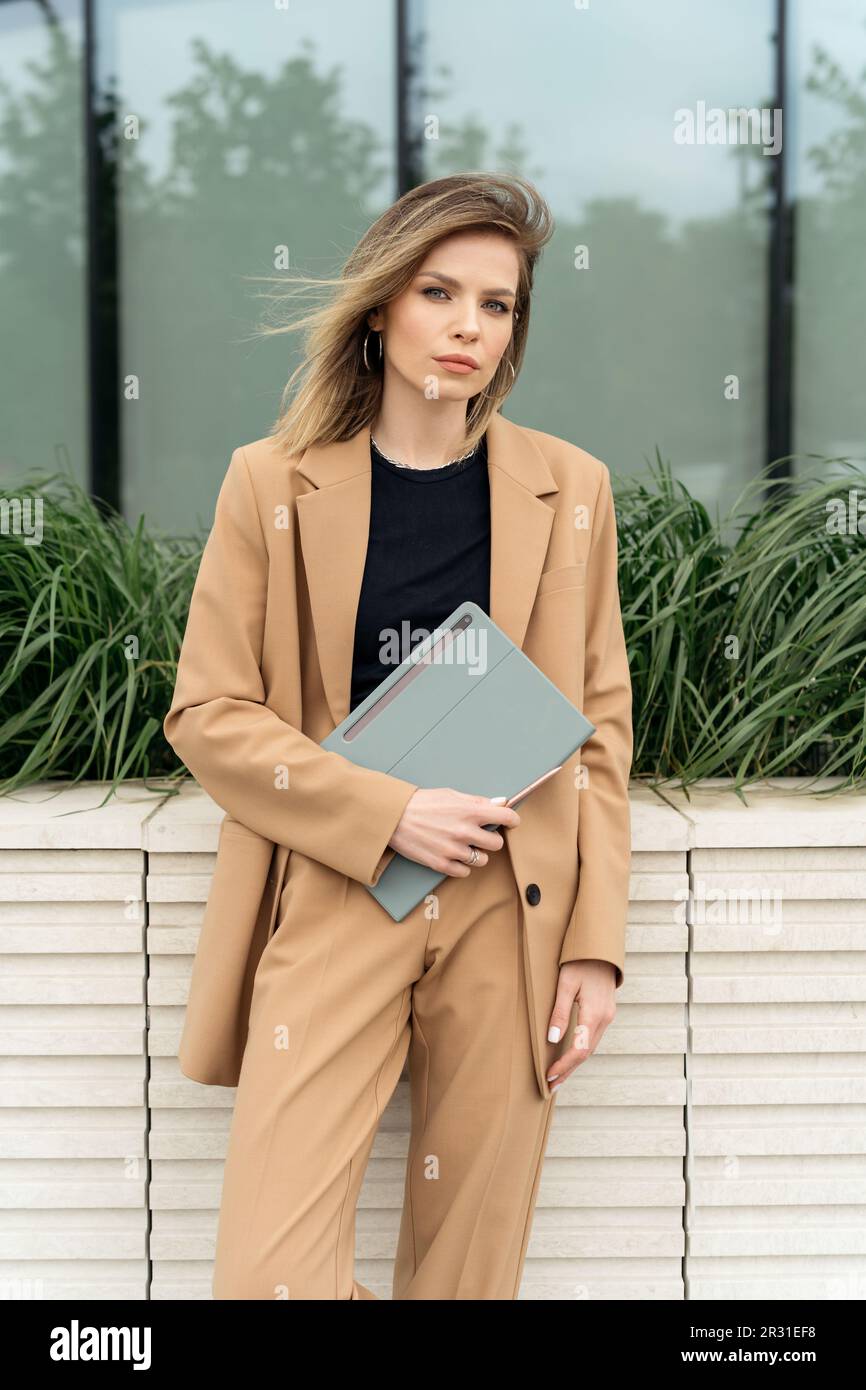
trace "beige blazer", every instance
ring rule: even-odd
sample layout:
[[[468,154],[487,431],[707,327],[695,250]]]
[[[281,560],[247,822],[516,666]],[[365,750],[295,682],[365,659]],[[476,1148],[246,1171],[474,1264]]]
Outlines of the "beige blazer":
[[[344,896],[346,875],[373,885],[395,852],[387,844],[416,785],[354,764],[319,743],[349,713],[354,627],[367,547],[371,482],[370,431],[366,427],[348,441],[314,447],[289,458],[268,436],[235,450],[223,481],[192,598],[164,735],[195,778],[227,814],[221,826],[217,858],[192,973],[179,1057],[182,1073],[204,1084],[236,1086],[246,1038],[253,977],[276,918],[285,878],[303,867],[289,897],[289,913],[317,913]],[[597,726],[597,732],[557,775],[522,803],[520,827],[503,832],[522,907],[532,1047],[541,1095],[551,1094],[545,1078],[546,1035],[561,962],[595,957],[611,961],[622,984],[630,865],[629,775],[632,755],[631,687],[620,613],[615,515],[606,465],[571,443],[493,415],[487,434],[491,511],[491,617]]]

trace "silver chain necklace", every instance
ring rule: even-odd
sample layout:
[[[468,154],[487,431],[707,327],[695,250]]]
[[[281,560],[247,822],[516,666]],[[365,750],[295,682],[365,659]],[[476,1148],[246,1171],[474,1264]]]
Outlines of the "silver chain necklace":
[[[426,469],[419,469],[414,465],[407,464],[392,458],[385,453],[371,435],[371,441],[381,456],[396,466],[404,468],[410,468],[416,471],[431,471]],[[478,450],[478,443],[474,447],[465,454],[449,461],[445,466],[450,466],[450,464],[462,461],[472,456]]]

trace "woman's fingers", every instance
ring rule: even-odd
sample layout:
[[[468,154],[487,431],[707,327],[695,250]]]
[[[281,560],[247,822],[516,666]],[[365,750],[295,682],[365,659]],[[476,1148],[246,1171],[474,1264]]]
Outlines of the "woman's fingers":
[[[521,823],[516,811],[504,805],[505,798],[472,797],[467,821],[462,829],[458,845],[453,852],[453,861],[456,866],[453,871],[453,876],[466,876],[474,868],[479,868],[489,862],[489,853],[499,852],[505,844],[503,835],[495,829],[485,828],[488,823],[500,823],[507,827]],[[475,862],[470,864],[472,846],[478,851]],[[463,849],[464,837],[467,848]]]
[[[520,824],[520,816],[515,808],[504,805],[504,798],[500,797],[493,798],[481,797],[475,799],[475,804],[471,811],[473,818],[477,818],[480,825],[491,823],[508,828],[514,828]]]
[[[503,805],[504,797],[491,798],[463,793],[451,788],[419,789],[408,803],[390,843],[400,854],[451,876],[467,877],[471,870],[488,864],[490,853],[500,852],[504,845],[504,838],[497,827],[509,828],[520,824],[520,817],[514,809]],[[471,864],[473,846],[478,852]]]
[[[500,850],[504,845],[504,837],[496,831],[491,832],[470,822],[464,832],[467,845],[474,844],[478,849],[493,852]]]
[[[472,869],[481,867],[488,862],[488,855],[479,849],[477,860],[472,865],[468,862],[471,857],[471,850],[468,846],[463,853],[458,852],[455,857],[448,861],[446,871],[453,876],[464,877],[468,876]]]

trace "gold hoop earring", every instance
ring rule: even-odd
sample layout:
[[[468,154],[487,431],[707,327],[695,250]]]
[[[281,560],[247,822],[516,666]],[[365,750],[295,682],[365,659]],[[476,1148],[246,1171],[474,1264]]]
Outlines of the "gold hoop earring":
[[[378,361],[380,365],[383,358],[383,347],[381,331],[377,330],[368,329],[363,345],[363,359],[368,372],[373,373],[368,358],[367,349],[370,333],[374,331],[378,333],[379,351],[379,356]]]
[[[479,395],[485,399],[497,399],[499,395],[505,395],[513,388],[516,378],[516,374],[513,364],[510,359],[507,359],[507,365],[511,368],[512,374],[512,382],[507,388],[506,392],[491,396],[485,391],[480,392]]]

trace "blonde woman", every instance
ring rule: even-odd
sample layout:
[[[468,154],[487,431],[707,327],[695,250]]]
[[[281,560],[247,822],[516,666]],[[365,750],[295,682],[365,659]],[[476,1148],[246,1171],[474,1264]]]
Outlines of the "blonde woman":
[[[395,1299],[514,1300],[518,1295],[556,1092],[593,1053],[612,1018],[623,973],[630,851],[627,787],[632,748],[631,689],[619,608],[615,517],[607,467],[569,441],[507,421],[499,412],[519,372],[527,344],[534,266],[552,231],[549,210],[533,186],[518,178],[465,173],[419,186],[391,206],[362,237],[321,309],[288,326],[308,330],[306,359],[290,381],[272,433],[233,452],[195,585],[164,734],[226,816],[195,961],[179,1056],[183,1074],[202,1083],[237,1087],[224,1176],[213,1284],[216,1299],[373,1299],[390,1243],[370,1230],[358,1252],[365,1281],[355,1278],[355,1208],[379,1122],[408,1059],[411,1129],[391,1297]],[[474,599],[598,728],[576,758],[514,810],[471,790],[422,786],[350,762],[320,742],[417,643],[466,598]],[[368,892],[396,852],[445,874],[438,889],[397,924]],[[404,1156],[383,1140],[382,1159],[395,1169]]]

